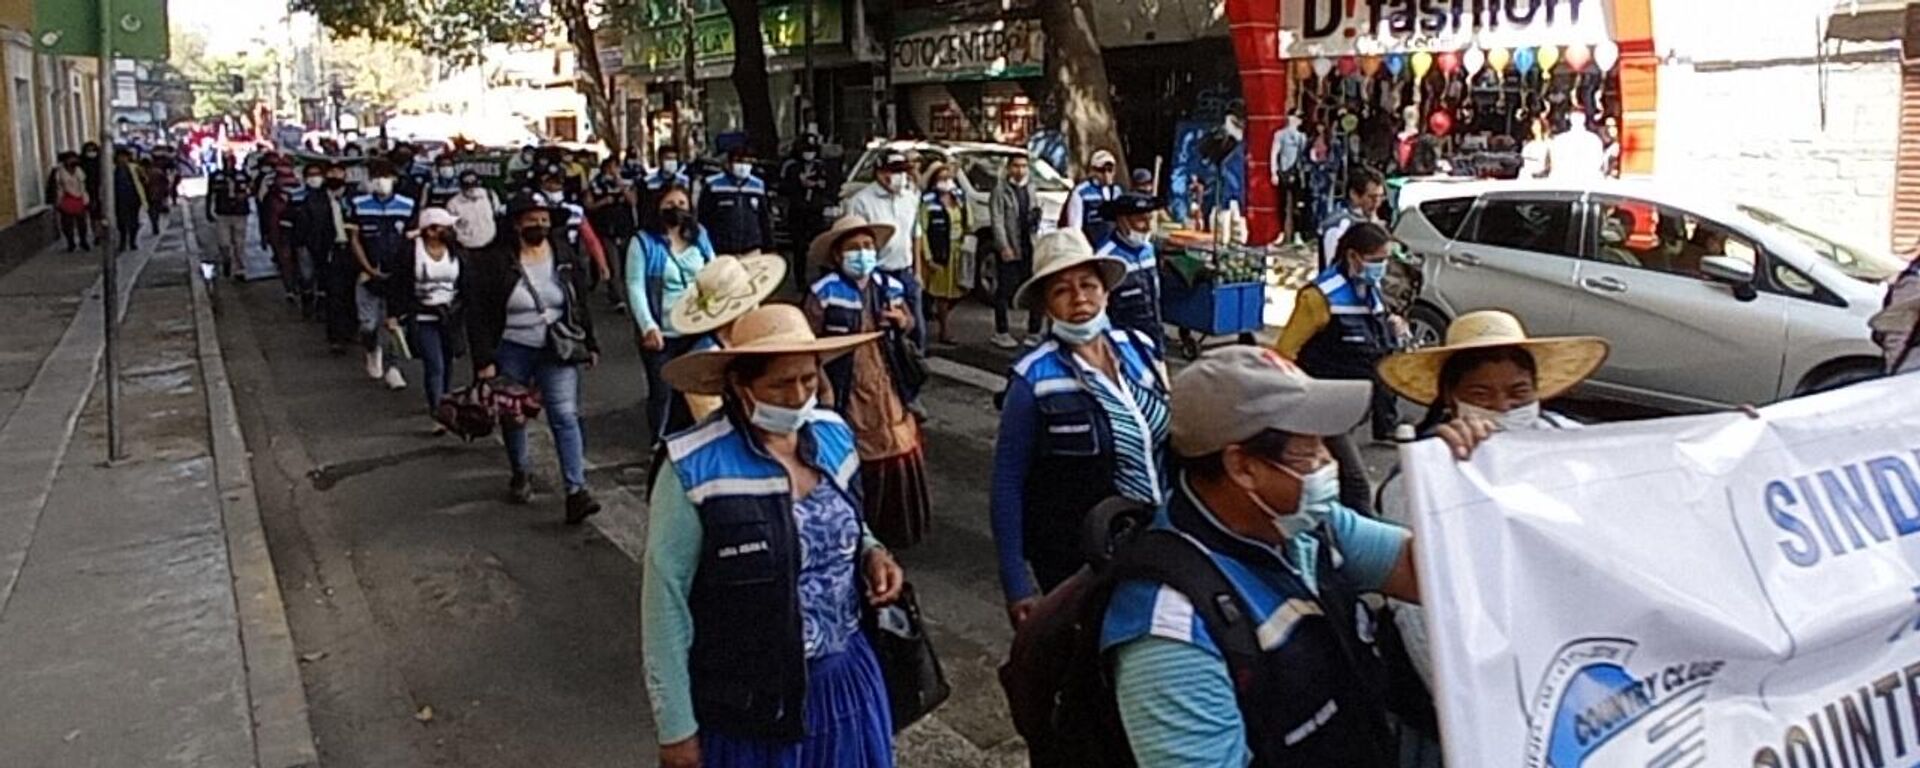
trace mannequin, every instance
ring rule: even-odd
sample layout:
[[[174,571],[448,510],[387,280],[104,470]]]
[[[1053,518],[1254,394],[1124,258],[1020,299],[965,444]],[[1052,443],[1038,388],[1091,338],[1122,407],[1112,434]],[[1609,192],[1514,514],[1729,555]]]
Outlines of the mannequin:
[[[1298,199],[1298,188],[1300,180],[1299,167],[1307,145],[1307,137],[1301,129],[1301,118],[1297,113],[1288,115],[1285,125],[1274,133],[1270,155],[1270,180],[1277,192],[1278,207],[1282,214],[1282,237],[1295,232],[1295,204]]]
[[[1399,166],[1403,168],[1410,164],[1420,131],[1420,109],[1416,106],[1407,106],[1402,111],[1402,129],[1397,137],[1396,158]]]

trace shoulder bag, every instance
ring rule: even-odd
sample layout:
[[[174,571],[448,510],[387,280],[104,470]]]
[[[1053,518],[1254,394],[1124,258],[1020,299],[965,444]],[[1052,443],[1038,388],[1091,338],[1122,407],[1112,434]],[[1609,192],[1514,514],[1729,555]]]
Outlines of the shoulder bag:
[[[589,363],[593,354],[587,344],[585,330],[572,321],[569,312],[563,309],[559,318],[548,324],[546,332],[547,347],[561,363],[572,365]],[[530,278],[522,268],[522,283],[526,284],[538,312],[544,317],[547,310],[543,297],[537,288],[531,284]],[[556,264],[552,267],[557,280],[560,266]],[[564,283],[562,289],[565,294]]]
[[[891,604],[867,608],[862,615],[861,627],[875,653],[887,690],[893,730],[897,733],[931,713],[950,697],[951,689],[939,660],[926,633],[912,584],[904,584],[899,599]]]

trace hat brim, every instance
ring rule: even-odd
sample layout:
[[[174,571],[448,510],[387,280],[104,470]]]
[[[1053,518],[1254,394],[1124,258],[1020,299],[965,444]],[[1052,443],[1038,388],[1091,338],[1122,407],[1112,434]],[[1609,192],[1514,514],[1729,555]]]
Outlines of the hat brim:
[[[1534,358],[1536,374],[1535,390],[1539,400],[1545,401],[1566,393],[1586,380],[1604,364],[1610,353],[1610,344],[1604,339],[1592,336],[1544,337],[1520,340],[1506,339],[1489,339],[1461,344],[1397,353],[1382,360],[1377,366],[1377,371],[1385,385],[1401,397],[1421,405],[1432,405],[1439,397],[1439,382],[1441,371],[1452,356],[1463,351],[1511,347],[1525,350]]]
[[[841,228],[836,226],[819,235],[810,243],[808,255],[809,262],[818,265],[832,265],[837,263],[837,254],[831,253],[835,242],[850,234],[865,230],[876,240],[876,248],[884,248],[896,232],[896,227],[882,223],[869,223],[864,225]]]
[[[1115,257],[1094,255],[1089,257],[1053,264],[1034,274],[1018,288],[1014,297],[1014,305],[1029,310],[1043,297],[1042,289],[1049,278],[1079,266],[1094,266],[1099,273],[1105,287],[1109,292],[1126,278],[1127,265]]]
[[[822,338],[806,344],[778,344],[711,349],[685,354],[669,362],[662,372],[663,379],[678,392],[702,395],[722,395],[726,387],[726,368],[736,359],[747,356],[815,355],[824,365],[879,337],[879,332]]]
[[[692,335],[707,333],[727,325],[762,304],[778,290],[786,275],[787,267],[784,257],[756,252],[736,257],[749,277],[750,290],[731,296],[717,297],[711,302],[698,306],[692,300],[696,294],[692,289],[687,292],[667,311],[667,327],[677,334]]]

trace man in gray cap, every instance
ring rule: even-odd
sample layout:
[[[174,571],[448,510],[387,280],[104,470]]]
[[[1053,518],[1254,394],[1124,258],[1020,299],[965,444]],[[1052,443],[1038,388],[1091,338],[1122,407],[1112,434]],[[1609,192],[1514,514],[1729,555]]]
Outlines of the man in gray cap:
[[[1179,471],[1161,522],[1204,551],[1236,594],[1194,597],[1149,579],[1122,581],[1114,589],[1101,636],[1101,649],[1112,662],[1116,697],[1134,756],[1140,765],[1334,765],[1390,768],[1398,763],[1383,704],[1388,671],[1374,645],[1373,615],[1359,595],[1373,592],[1418,602],[1409,530],[1355,513],[1338,503],[1337,466],[1321,441],[1353,426],[1369,406],[1371,386],[1368,382],[1315,380],[1272,351],[1240,345],[1206,354],[1173,380],[1171,439]],[[1461,459],[1492,432],[1486,422],[1454,422],[1438,430]],[[1205,608],[1231,603],[1225,628],[1197,618],[1196,599]]]

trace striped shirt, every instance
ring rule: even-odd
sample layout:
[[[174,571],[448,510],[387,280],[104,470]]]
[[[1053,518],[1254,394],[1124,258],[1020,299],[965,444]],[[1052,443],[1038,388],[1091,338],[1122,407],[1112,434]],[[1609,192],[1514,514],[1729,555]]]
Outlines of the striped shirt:
[[[1169,410],[1165,398],[1158,392],[1123,377],[1117,382],[1076,355],[1072,358],[1078,362],[1089,389],[1107,414],[1114,440],[1115,488],[1121,495],[1139,502],[1157,505],[1165,501],[1166,489],[1158,447],[1166,445],[1169,437]]]

